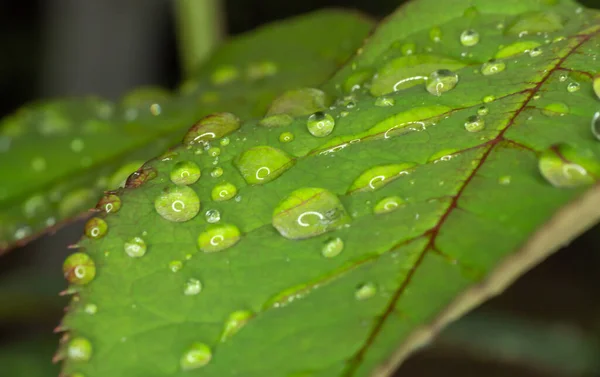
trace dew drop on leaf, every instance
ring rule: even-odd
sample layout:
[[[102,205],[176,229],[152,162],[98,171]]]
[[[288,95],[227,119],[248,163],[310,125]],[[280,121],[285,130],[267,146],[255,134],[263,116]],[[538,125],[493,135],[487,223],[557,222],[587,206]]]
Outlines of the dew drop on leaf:
[[[593,184],[600,176],[600,163],[591,156],[580,152],[572,146],[564,143],[560,143],[552,146],[544,151],[541,155],[538,164],[541,175],[555,187],[564,188],[570,188]]]
[[[484,116],[488,114],[489,112],[489,108],[487,106],[483,105],[478,108],[477,113],[480,116]]]
[[[84,230],[85,234],[90,238],[94,239],[98,239],[104,236],[108,229],[107,223],[103,219],[95,217],[97,218],[92,218],[87,221],[85,225]]]
[[[489,103],[495,101],[496,97],[492,95],[488,95],[483,98],[483,102],[485,103]]]
[[[489,61],[482,64],[481,69],[481,73],[486,76],[496,74],[501,72],[505,70],[506,66],[505,62],[504,62],[500,60],[493,59]]]
[[[382,214],[394,211],[400,206],[404,204],[404,200],[397,196],[389,196],[391,197],[386,197],[377,202],[374,208],[374,214]]]
[[[205,218],[208,223],[216,223],[220,221],[221,217],[221,215],[219,211],[215,209],[210,209],[205,212]]]
[[[319,111],[314,113],[310,115],[307,121],[307,128],[310,134],[316,137],[325,137],[332,133],[335,126],[335,120],[330,114]]]
[[[240,126],[240,119],[232,113],[214,113],[203,118],[188,130],[183,139],[183,144],[189,144],[206,143],[214,139],[221,138],[237,130]]]
[[[521,54],[534,48],[540,46],[540,43],[535,41],[519,41],[502,48],[495,54],[495,59],[501,59]]]
[[[89,303],[84,306],[84,312],[90,315],[92,315],[96,314],[98,310],[98,306],[97,305],[92,303]]]
[[[219,142],[220,145],[222,146],[226,146],[230,144],[230,138],[228,137],[223,137]]]
[[[598,99],[599,98],[600,100],[600,74],[599,74],[595,76],[593,80],[593,89]]]
[[[176,272],[180,271],[183,266],[183,264],[181,261],[177,260],[172,260],[174,261],[169,262],[169,268],[172,272]]]
[[[384,96],[379,96],[375,101],[375,106],[383,107],[387,107],[395,105],[395,101],[393,98]]]
[[[511,176],[505,175],[506,176],[502,176],[498,179],[498,183],[500,183],[502,185],[509,185],[511,182]]]
[[[283,143],[287,143],[293,141],[294,139],[294,134],[290,132],[282,132],[279,137],[279,141]]]
[[[188,296],[192,296],[196,295],[200,293],[202,289],[202,284],[199,279],[190,278],[185,284],[184,291],[184,295]]]
[[[429,32],[429,36],[431,40],[431,41],[436,42],[436,43],[441,41],[442,36],[442,32],[440,28],[436,26],[432,28],[431,28]]]
[[[207,152],[209,156],[214,157],[216,157],[220,155],[221,151],[221,149],[217,147],[210,147]]]
[[[426,83],[426,88],[428,92],[434,95],[439,96],[444,93],[453,89],[457,84],[459,79],[457,74],[449,70],[445,69],[441,69],[435,71],[430,74]]]
[[[225,224],[221,225],[216,225],[210,226],[198,236],[198,247],[203,251],[208,253],[222,251],[234,245],[240,240],[241,234],[239,230],[235,225],[229,224]]]
[[[547,105],[543,108],[542,113],[547,116],[563,116],[568,113],[569,113],[569,108],[566,104],[558,102],[556,103],[552,103]]]
[[[468,29],[464,31],[463,31],[460,36],[460,41],[463,46],[465,46],[470,47],[475,45],[479,42],[480,38],[480,36],[478,32],[472,29]]]
[[[232,198],[237,194],[237,190],[236,186],[230,183],[227,182],[216,185],[212,190],[211,193],[211,198],[215,201],[224,201],[228,200]]]
[[[271,181],[280,176],[294,164],[294,160],[284,152],[282,150],[268,146],[257,146],[244,151],[239,157],[235,159],[234,163],[240,173],[247,183],[252,185],[259,184],[263,184]]]
[[[567,86],[567,90],[569,93],[573,93],[578,91],[580,88],[580,84],[577,82],[570,82]]]
[[[82,285],[87,284],[94,279],[96,272],[95,264],[89,255],[81,252],[77,252],[70,255],[66,258],[63,264],[63,273],[66,280],[73,284]]]
[[[403,163],[399,164],[392,164],[376,166],[368,169],[359,175],[359,177],[353,182],[347,192],[364,191],[372,191],[382,187],[401,175],[405,175],[409,174],[410,169],[414,167],[415,163]]]
[[[319,235],[330,231],[342,226],[350,223],[351,219],[337,196],[326,189],[320,188],[302,188],[292,192],[280,202],[274,210],[272,220],[273,225],[281,235],[289,239],[303,239]]]
[[[208,364],[212,357],[212,353],[211,348],[207,345],[203,343],[193,343],[184,353],[180,360],[180,365],[183,371],[196,369],[204,366]]]
[[[124,249],[125,253],[131,257],[137,258],[145,255],[147,248],[145,241],[140,237],[134,237],[124,243]]]
[[[322,248],[321,253],[325,258],[332,258],[338,255],[342,252],[344,247],[344,243],[342,239],[338,237],[328,241]]]
[[[240,311],[235,311],[230,314],[227,319],[224,326],[220,340],[222,342],[227,340],[241,330],[253,316],[252,312],[245,310],[238,310]]]
[[[107,194],[101,198],[97,205],[97,208],[107,213],[114,213],[118,212],[121,207],[121,200],[118,195],[112,194]]]
[[[213,169],[210,174],[212,178],[217,178],[223,175],[224,170],[220,167],[217,167]]]
[[[543,52],[543,50],[539,47],[535,47],[531,49],[530,48],[529,53],[530,57],[535,57],[540,56]]]
[[[401,46],[401,51],[402,55],[407,56],[412,55],[415,53],[416,49],[416,45],[413,43],[406,43]]]
[[[87,339],[82,337],[75,337],[69,341],[67,348],[67,355],[68,359],[73,361],[80,362],[85,362],[90,360],[92,356],[92,346],[91,342]]]
[[[167,220],[177,222],[184,222],[189,220],[196,216],[200,209],[200,201],[195,191],[189,187],[185,186],[170,186],[164,190],[155,200],[154,204],[156,210],[161,216]]]
[[[366,283],[362,284],[356,289],[355,294],[355,298],[358,300],[365,300],[373,297],[377,292],[377,288],[375,284],[371,282]]]
[[[191,161],[180,161],[175,164],[172,169],[170,173],[170,178],[172,182],[176,184],[187,185],[195,183],[199,179],[201,175],[201,171],[197,164]]]
[[[478,132],[484,129],[485,127],[485,121],[477,115],[473,115],[473,116],[468,117],[465,123],[464,124],[465,129],[470,132]]]
[[[597,140],[600,140],[600,110],[593,115],[591,123],[591,129],[592,133]]]

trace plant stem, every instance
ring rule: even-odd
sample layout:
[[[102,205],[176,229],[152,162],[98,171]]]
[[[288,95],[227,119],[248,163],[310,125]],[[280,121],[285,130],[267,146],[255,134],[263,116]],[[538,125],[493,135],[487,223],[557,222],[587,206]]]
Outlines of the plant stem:
[[[184,77],[189,77],[200,64],[207,59],[224,35],[224,24],[221,0],[175,0],[175,11],[177,27],[180,58]]]

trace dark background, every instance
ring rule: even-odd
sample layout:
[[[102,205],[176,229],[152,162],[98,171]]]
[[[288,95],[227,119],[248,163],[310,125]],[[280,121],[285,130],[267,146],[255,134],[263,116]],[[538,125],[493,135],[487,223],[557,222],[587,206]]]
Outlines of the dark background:
[[[171,0],[2,0],[0,4],[0,116],[4,116],[27,102],[41,98],[93,94],[115,99],[132,88],[149,83],[173,88],[180,78]],[[397,376],[547,376],[551,377],[600,376],[600,227],[597,226],[520,279],[502,295],[490,301],[451,327],[433,344],[415,354],[398,371]],[[66,301],[55,294],[66,286],[60,275],[61,264],[67,252],[66,245],[75,242],[81,233],[82,224],[75,224],[55,235],[41,238],[27,247],[13,251],[0,259],[0,376],[21,377],[51,376],[57,374],[57,368],[49,365],[58,337],[49,334],[58,323]],[[235,35],[265,23],[329,6],[336,6],[361,10],[377,18],[388,15],[402,0],[312,0],[292,1],[270,0],[226,0],[225,15],[228,35]],[[589,0],[581,3],[600,8],[600,0]]]

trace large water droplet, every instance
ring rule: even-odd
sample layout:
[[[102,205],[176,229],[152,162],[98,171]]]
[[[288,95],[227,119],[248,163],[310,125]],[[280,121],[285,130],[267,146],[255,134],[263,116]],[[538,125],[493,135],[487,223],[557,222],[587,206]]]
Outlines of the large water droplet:
[[[124,243],[124,249],[125,253],[131,257],[137,258],[144,256],[147,250],[146,242],[140,237],[133,237],[128,241]]]
[[[230,183],[227,182],[216,185],[212,190],[211,193],[211,198],[215,201],[224,201],[228,200],[232,198],[237,194],[237,190],[236,186]]]
[[[268,116],[264,118],[259,121],[259,125],[265,127],[283,127],[288,125],[293,122],[293,117],[287,114],[276,114],[274,115]]]
[[[520,35],[559,31],[559,30],[563,29],[563,22],[562,18],[559,14],[552,11],[546,11],[542,12],[531,12],[520,15],[511,25],[506,28],[506,34]]]
[[[278,204],[273,213],[272,223],[282,236],[291,239],[301,239],[319,235],[350,223],[351,219],[344,207],[336,195],[322,188],[302,188],[292,192]]]
[[[409,174],[409,170],[417,164],[411,163],[402,163],[400,164],[393,164],[377,166],[370,168],[361,174],[352,184],[348,190],[348,192],[363,191],[372,191],[382,187],[390,182],[394,179],[400,177],[398,176]]]
[[[344,243],[342,239],[338,237],[327,242],[323,247],[321,251],[321,253],[324,257],[328,258],[332,258],[338,255],[342,252],[344,247]]]
[[[235,165],[248,184],[263,184],[271,181],[280,176],[294,164],[294,160],[283,151],[269,146],[258,146],[249,149],[242,153],[234,162]]]
[[[212,73],[211,77],[211,81],[213,84],[218,86],[227,84],[232,82],[236,80],[239,76],[239,71],[236,66],[230,65],[224,65],[219,67]]]
[[[433,71],[429,76],[426,84],[426,88],[428,92],[434,95],[439,96],[443,93],[452,90],[457,84],[459,79],[457,74],[449,70],[445,69]]]
[[[496,59],[501,59],[509,57],[523,53],[539,46],[540,46],[540,43],[535,41],[519,41],[504,47],[497,52],[495,56]]]
[[[201,250],[208,253],[221,251],[230,247],[237,243],[240,240],[241,234],[239,230],[235,225],[229,224],[223,224],[221,225],[216,225],[210,226],[198,236],[198,245]]]
[[[386,197],[382,199],[375,205],[374,210],[374,214],[382,214],[394,211],[400,206],[404,204],[404,200],[398,196],[392,196],[390,197]]]
[[[220,339],[221,343],[225,341],[235,334],[239,332],[253,316],[252,312],[245,310],[240,310],[231,313],[225,323],[223,331]]]
[[[564,103],[556,102],[558,103],[551,103],[547,105],[543,108],[542,113],[547,116],[563,116],[568,113],[569,113],[569,107]]]
[[[84,285],[88,283],[94,279],[96,272],[95,264],[91,257],[84,253],[78,252],[68,256],[63,263],[63,273],[66,280],[73,284]]]
[[[278,114],[287,114],[293,117],[311,114],[315,112],[325,110],[329,105],[331,101],[323,91],[315,88],[301,88],[303,89],[290,90],[284,93],[273,101],[267,113],[267,116]]]
[[[204,366],[208,364],[212,357],[212,352],[209,346],[205,344],[201,343],[194,343],[189,349],[185,351],[185,352],[180,360],[180,365],[182,369],[186,371],[196,369]]]
[[[240,126],[240,119],[233,114],[229,113],[214,113],[203,118],[188,130],[183,139],[183,144],[188,144],[205,143],[225,136],[237,130]]]
[[[307,129],[313,136],[318,137],[323,137],[327,136],[332,133],[335,126],[335,121],[333,117],[329,114],[325,113],[319,111],[313,114],[308,118],[307,123]]]
[[[107,223],[103,219],[99,218],[92,218],[87,221],[84,230],[85,234],[90,238],[94,239],[98,239],[104,236],[108,229]]]
[[[202,289],[202,285],[199,279],[190,278],[186,283],[184,289],[184,295],[191,296],[192,296],[196,295],[200,293]]]
[[[481,65],[481,73],[484,75],[491,75],[499,73],[505,70],[506,66],[506,64],[502,61],[493,59]]]
[[[473,115],[473,116],[468,117],[465,123],[464,124],[465,129],[470,132],[478,132],[484,129],[485,127],[485,121],[477,115]]]
[[[371,282],[360,285],[356,290],[355,293],[355,298],[358,300],[365,300],[373,297],[377,292],[377,288],[375,284]]]
[[[117,195],[113,194],[108,194],[101,198],[97,205],[97,208],[107,213],[115,213],[119,211],[121,207],[121,199]]]
[[[592,133],[596,138],[596,139],[600,140],[600,111],[596,112],[592,118],[591,127]]]
[[[191,161],[180,161],[174,165],[170,173],[170,178],[172,182],[176,184],[187,185],[195,183],[199,179],[201,175],[201,171],[197,164]]]
[[[479,42],[480,38],[480,36],[478,32],[472,29],[468,29],[464,31],[463,31],[460,36],[460,41],[463,46],[465,46],[470,47],[475,45]]]
[[[90,360],[92,355],[92,346],[91,342],[87,339],[82,337],[75,337],[68,342],[67,353],[67,359],[78,362],[85,362]]]
[[[156,211],[164,218],[169,221],[180,222],[188,221],[197,215],[200,209],[200,201],[195,191],[187,186],[172,186],[167,188],[156,198],[154,203]]]
[[[565,188],[569,188],[592,184],[600,177],[600,163],[594,159],[591,155],[585,155],[573,147],[567,144],[562,143],[553,146],[543,152],[539,160],[539,168],[540,172],[544,178],[556,187]]]

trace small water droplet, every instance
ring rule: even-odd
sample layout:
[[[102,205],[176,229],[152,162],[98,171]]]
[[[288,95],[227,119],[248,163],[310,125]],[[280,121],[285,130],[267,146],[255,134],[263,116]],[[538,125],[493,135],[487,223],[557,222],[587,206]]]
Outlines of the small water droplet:
[[[540,56],[543,52],[543,50],[539,47],[535,47],[531,49],[530,48],[529,53],[530,57],[535,57]]]
[[[321,112],[316,112],[309,117],[307,121],[307,129],[313,136],[318,137],[323,137],[327,136],[332,133],[335,126],[335,121],[333,117],[329,114]]]
[[[216,178],[222,176],[224,171],[223,170],[221,167],[217,167],[213,169],[210,174],[211,174],[211,177]]]
[[[220,148],[216,147],[210,147],[207,152],[209,156],[214,157],[215,157],[219,156],[221,152]]]
[[[198,236],[198,245],[201,250],[208,253],[213,252],[217,252],[228,248],[236,244],[240,240],[241,234],[239,230],[235,225],[229,224],[224,224],[220,225],[214,225],[210,226]]]
[[[278,204],[273,213],[272,223],[281,235],[289,239],[300,239],[307,238],[325,233],[333,230],[339,227],[350,223],[351,219],[344,207],[336,195],[322,188],[302,188],[292,192]]]
[[[107,223],[103,219],[99,218],[90,218],[86,223],[84,230],[85,234],[90,238],[94,239],[98,239],[104,236],[108,229]]]
[[[205,344],[201,343],[194,343],[189,349],[185,351],[180,361],[180,365],[183,371],[196,369],[204,366],[208,364],[212,357],[212,352],[209,346]]]
[[[495,58],[501,59],[517,55],[526,52],[530,51],[534,48],[540,46],[540,43],[536,41],[519,41],[504,47],[503,47],[495,54]]]
[[[489,103],[495,101],[495,96],[492,95],[488,95],[483,98],[483,102],[485,103]]]
[[[113,194],[108,194],[101,198],[97,205],[97,208],[107,213],[114,213],[118,212],[121,207],[121,199],[117,195]]]
[[[580,152],[572,146],[564,143],[560,143],[549,148],[542,153],[539,160],[539,170],[543,177],[555,187],[564,188],[570,188],[593,184],[600,176],[600,163],[591,157]]]
[[[188,130],[183,139],[183,144],[189,144],[206,143],[214,139],[221,138],[239,129],[240,125],[240,119],[233,114],[229,113],[214,113],[203,118]]]
[[[496,74],[501,72],[505,70],[506,66],[505,62],[504,62],[500,60],[493,59],[481,65],[481,73],[486,76]]]
[[[393,98],[384,96],[379,96],[375,101],[375,106],[384,107],[394,106],[395,105],[395,101]]]
[[[569,93],[573,93],[579,90],[580,88],[580,84],[577,82],[570,82],[567,86],[567,90]]]
[[[324,257],[328,258],[332,258],[338,255],[342,252],[344,247],[344,243],[342,239],[338,237],[327,242],[323,247],[321,251],[321,253]]]
[[[211,194],[211,198],[215,201],[224,201],[228,200],[232,198],[237,194],[237,190],[236,186],[230,183],[226,182],[227,183],[222,183],[217,185],[212,189]]]
[[[97,313],[98,309],[97,305],[92,303],[89,303],[84,306],[84,312],[90,315],[93,315]]]
[[[86,362],[90,360],[92,355],[92,346],[91,342],[87,339],[82,337],[76,337],[71,339],[68,345],[67,350],[67,355],[68,359],[78,362]]]
[[[374,210],[374,214],[382,214],[394,211],[400,206],[404,204],[404,200],[397,196],[393,196],[389,197],[386,197],[382,199],[375,205]]]
[[[279,137],[279,141],[283,143],[287,143],[293,141],[294,139],[294,134],[290,132],[282,132]]]
[[[430,74],[426,83],[426,88],[428,92],[434,95],[439,96],[443,93],[452,90],[457,84],[459,80],[457,74],[449,70],[445,69],[441,69],[435,71]]]
[[[416,165],[413,163],[403,163],[399,164],[392,164],[375,166],[368,169],[359,175],[353,182],[347,192],[368,191],[372,191],[380,188],[389,183],[394,179],[400,176],[409,174],[410,170]]]
[[[600,111],[594,114],[592,118],[591,125],[591,129],[592,133],[596,138],[596,139],[600,140]]]
[[[480,116],[484,116],[488,114],[489,112],[489,110],[487,106],[483,105],[482,106],[478,108],[477,113]]]
[[[174,165],[170,173],[170,178],[173,183],[178,184],[185,185],[189,185],[194,183],[200,178],[201,174],[200,169],[197,164],[191,161],[180,161]]]
[[[274,180],[294,165],[294,160],[283,151],[269,146],[256,146],[245,151],[233,162],[247,183],[252,185],[259,184],[263,184]]]
[[[172,260],[174,261],[169,262],[169,269],[173,272],[177,272],[181,270],[183,266],[183,264],[181,261],[177,260]]]
[[[177,222],[184,222],[189,220],[196,216],[200,209],[200,201],[195,191],[187,186],[170,186],[164,190],[155,200],[154,204],[156,210],[161,216],[167,220]]]
[[[429,34],[429,36],[432,41],[437,43],[441,41],[442,36],[442,32],[440,28],[436,26],[432,28],[431,27]]]
[[[479,40],[480,40],[480,36],[478,32],[472,29],[468,29],[464,31],[463,31],[460,36],[460,41],[463,46],[465,46],[470,47],[475,45],[478,44]]]
[[[220,221],[221,217],[221,215],[219,211],[215,209],[210,209],[205,212],[205,218],[208,223],[216,223]]]
[[[190,278],[186,283],[184,289],[184,295],[188,296],[192,296],[196,295],[200,293],[202,289],[202,284],[199,279]]]
[[[485,127],[485,122],[483,119],[476,115],[471,115],[473,116],[468,117],[465,123],[464,124],[465,129],[470,132],[478,132],[484,129]]]
[[[128,241],[124,243],[124,249],[125,253],[131,257],[137,258],[144,256],[147,250],[146,242],[140,237],[133,237]]]
[[[568,113],[569,113],[570,109],[567,105],[563,103],[558,102],[556,103],[552,103],[547,105],[542,109],[542,113],[547,116],[563,116]]]
[[[406,56],[413,55],[416,51],[416,47],[415,43],[406,43],[401,46],[401,51],[402,55]]]
[[[213,84],[218,86],[227,84],[232,82],[236,80],[239,76],[239,71],[236,66],[230,65],[223,65],[214,71],[211,76],[211,81]]]
[[[87,284],[94,279],[96,272],[95,264],[91,257],[84,253],[78,252],[68,256],[63,263],[63,273],[66,280],[73,284],[82,285]]]
[[[507,175],[503,176],[501,176],[498,180],[498,182],[502,185],[509,185],[511,182],[511,176]]]
[[[358,300],[365,300],[373,297],[377,292],[377,288],[375,284],[371,282],[363,284],[362,284],[358,287],[357,288],[355,292],[355,298]]]
[[[222,343],[240,331],[247,323],[253,316],[252,312],[245,310],[240,310],[231,313],[225,323],[223,331],[220,340]]]

